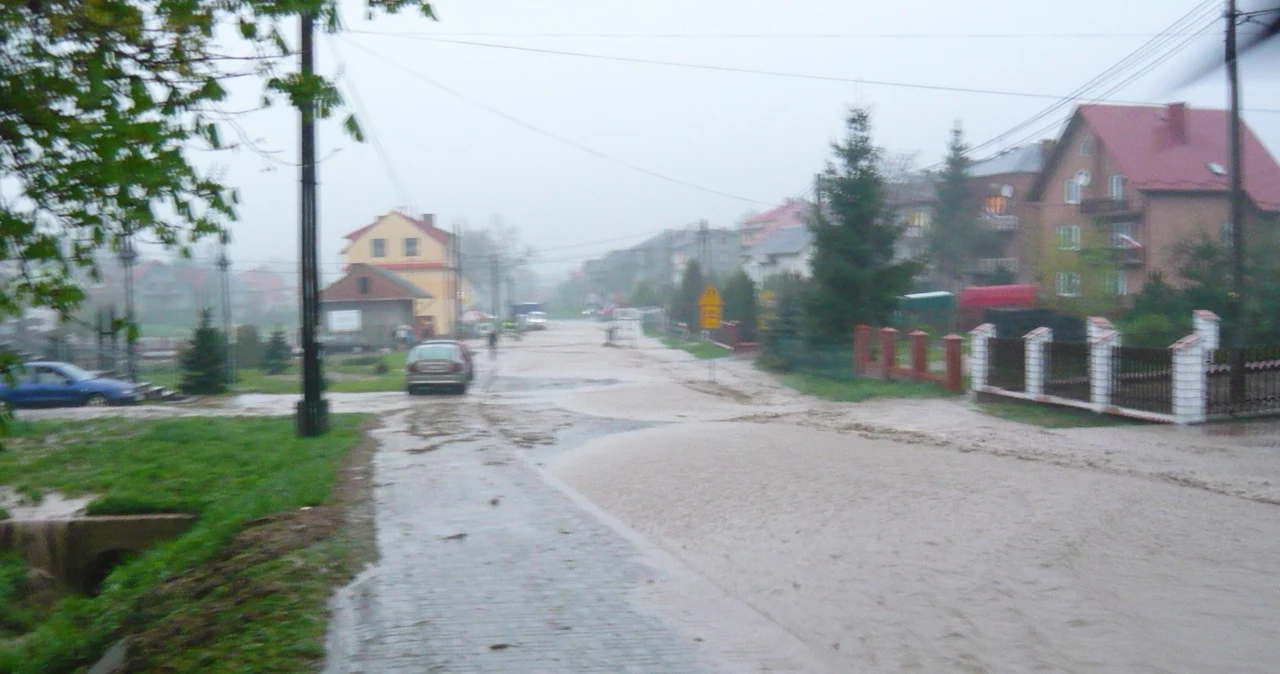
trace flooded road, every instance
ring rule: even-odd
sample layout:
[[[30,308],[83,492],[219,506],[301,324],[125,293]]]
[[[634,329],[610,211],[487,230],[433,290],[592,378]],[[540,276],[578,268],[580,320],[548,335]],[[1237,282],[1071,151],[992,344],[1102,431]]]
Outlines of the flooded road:
[[[991,418],[958,400],[876,401],[852,405],[820,402],[791,392],[745,362],[721,361],[712,382],[706,363],[647,339],[634,348],[605,348],[598,323],[564,323],[505,346],[496,362],[481,358],[478,382],[467,396],[408,397],[402,393],[328,394],[333,410],[383,414],[375,465],[378,562],[338,597],[330,640],[330,672],[404,671],[885,672],[905,671],[1280,672],[1280,509],[1280,435],[1274,422],[1191,428],[1141,426],[1047,430]],[[295,396],[244,396],[210,406],[33,413],[42,416],[97,414],[291,414]]]

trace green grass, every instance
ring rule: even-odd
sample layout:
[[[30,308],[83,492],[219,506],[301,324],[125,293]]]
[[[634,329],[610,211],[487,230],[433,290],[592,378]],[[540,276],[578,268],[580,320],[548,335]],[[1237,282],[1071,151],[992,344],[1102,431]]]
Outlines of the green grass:
[[[683,350],[702,360],[719,358],[731,355],[732,351],[710,342],[690,342],[678,340],[670,337],[666,337],[662,339],[663,344],[671,348]]]
[[[978,408],[985,414],[1002,419],[1044,428],[1058,429],[1139,425],[1147,422],[1111,415],[1099,414],[1088,410],[1048,404],[1041,404],[1016,400],[981,403]]]
[[[368,392],[397,391],[403,389],[405,352],[393,352],[380,355],[387,366],[387,372],[377,374],[372,358],[378,355],[337,356],[326,359],[324,369],[329,381],[327,392]],[[270,394],[300,393],[301,389],[301,375],[299,366],[295,362],[281,375],[269,375],[259,369],[237,368],[238,381],[231,388],[231,394],[253,393]],[[175,366],[155,368],[144,368],[139,371],[140,380],[177,390],[182,372]]]
[[[837,379],[802,373],[790,373],[782,376],[781,380],[784,385],[801,393],[822,399],[837,402],[861,402],[877,399],[903,398],[910,399],[926,399],[952,397],[953,395],[937,384],[899,381],[886,381],[862,378],[854,379]]]
[[[329,536],[274,555],[238,556],[220,563],[211,590],[198,595],[173,591],[174,582],[223,554],[247,522],[276,513],[300,513],[299,508],[322,505],[329,497],[342,459],[362,440],[362,415],[336,415],[329,435],[312,439],[297,439],[291,418],[178,419],[147,421],[113,418],[76,422],[14,422],[0,457],[0,484],[39,490],[54,489],[68,496],[97,495],[89,509],[99,512],[181,511],[198,515],[197,523],[184,536],[145,552],[114,570],[96,597],[66,597],[58,601],[49,617],[20,639],[0,640],[0,672],[31,673],[68,672],[86,664],[123,634],[162,634],[188,626],[188,632],[175,632],[172,644],[159,639],[169,654],[136,671],[314,671],[323,656],[325,603],[333,584],[344,581],[346,546],[341,536]]]
[[[27,568],[23,560],[12,554],[4,553],[0,555],[0,640],[28,631],[36,620],[35,612],[28,607],[22,605],[21,594]]]

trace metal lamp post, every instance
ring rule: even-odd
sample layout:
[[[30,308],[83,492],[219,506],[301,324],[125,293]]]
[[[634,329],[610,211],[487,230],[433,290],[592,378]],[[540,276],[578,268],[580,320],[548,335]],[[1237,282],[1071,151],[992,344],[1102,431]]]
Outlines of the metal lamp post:
[[[119,253],[119,258],[124,272],[125,311],[125,319],[128,325],[126,344],[127,373],[130,381],[136,383],[138,379],[136,351],[136,325],[133,269],[138,255],[133,245],[132,234],[128,233],[123,239]]]

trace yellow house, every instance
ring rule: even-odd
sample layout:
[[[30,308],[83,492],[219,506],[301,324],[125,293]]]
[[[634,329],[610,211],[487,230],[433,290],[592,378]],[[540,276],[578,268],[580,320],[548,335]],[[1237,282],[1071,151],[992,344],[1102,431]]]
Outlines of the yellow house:
[[[453,235],[435,226],[433,214],[415,218],[393,210],[370,224],[347,235],[348,242],[342,250],[346,265],[367,264],[388,270],[427,293],[430,298],[413,300],[414,332],[420,337],[447,334],[453,332],[456,309],[451,299],[460,291],[464,302],[473,296],[472,288],[463,280],[461,289],[455,287]]]

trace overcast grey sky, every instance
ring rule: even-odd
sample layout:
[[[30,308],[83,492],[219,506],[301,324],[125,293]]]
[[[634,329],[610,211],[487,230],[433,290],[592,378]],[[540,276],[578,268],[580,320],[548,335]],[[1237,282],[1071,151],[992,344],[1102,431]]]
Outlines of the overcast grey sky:
[[[320,127],[321,255],[325,276],[336,274],[343,235],[402,203],[401,188],[417,211],[434,213],[444,225],[464,219],[477,226],[498,212],[542,253],[538,271],[550,275],[651,232],[707,218],[714,226],[732,226],[742,214],[804,193],[827,157],[849,104],[872,107],[877,141],[891,151],[917,153],[920,166],[940,160],[952,122],[960,119],[972,144],[986,141],[1056,102],[1049,99],[702,70],[430,41],[434,37],[520,47],[918,85],[1066,96],[1202,3],[1198,0],[1075,0],[1070,3],[1030,3],[1012,0],[853,2],[846,0],[649,0],[640,4],[591,0],[439,0],[437,23],[406,15],[365,21],[361,2],[344,2],[348,34],[318,40],[320,69],[334,75],[341,64],[349,104],[353,85],[364,107],[364,129],[379,138],[396,179],[392,180],[372,143],[357,144],[344,136],[336,119]],[[241,222],[234,226],[233,259],[241,270],[269,260],[292,273],[297,255],[297,170],[245,152],[215,157],[242,196]],[[1221,19],[1208,34],[1193,38],[1163,64],[1107,99],[1158,102],[1185,100],[1196,106],[1222,107],[1226,98],[1220,73],[1180,92],[1168,87],[1175,73],[1221,48]],[[297,117],[284,106],[248,116],[242,125],[287,162],[297,161]],[[1244,107],[1280,109],[1275,73],[1246,61]],[[665,181],[547,137],[480,106],[476,102],[598,153],[732,198]],[[1280,147],[1280,113],[1250,112],[1246,118],[1273,152]],[[1031,136],[1052,137],[1069,107],[994,146],[992,151]],[[259,95],[259,84],[241,83],[235,95],[250,106]],[[696,37],[619,37],[615,34],[677,34]],[[1207,29],[1216,15],[1209,13],[1193,27]],[[579,244],[632,236],[617,243]]]

